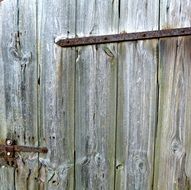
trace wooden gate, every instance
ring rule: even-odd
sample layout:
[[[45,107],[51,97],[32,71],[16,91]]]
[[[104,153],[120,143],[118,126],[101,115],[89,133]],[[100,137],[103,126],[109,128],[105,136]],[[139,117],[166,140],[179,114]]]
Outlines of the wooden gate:
[[[191,0],[185,0],[24,0],[5,0],[0,3],[0,143],[4,144],[7,139],[15,140],[17,145],[48,148],[48,154],[26,153],[15,153],[16,166],[4,160],[4,155],[0,154],[0,190],[7,190],[42,190],[46,189],[51,190],[157,190],[191,190],[191,73],[191,37],[179,37],[85,46],[78,47],[62,48],[55,44],[55,40],[62,38],[68,38],[98,35],[135,32],[187,27],[191,27]]]

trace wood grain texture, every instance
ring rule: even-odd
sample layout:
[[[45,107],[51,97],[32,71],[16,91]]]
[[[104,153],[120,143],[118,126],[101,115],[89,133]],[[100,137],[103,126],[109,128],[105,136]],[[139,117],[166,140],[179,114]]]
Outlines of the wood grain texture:
[[[191,61],[191,56],[190,52],[191,44],[191,37],[186,37],[184,38],[176,38],[165,40],[161,40],[160,45],[160,62],[159,85],[160,102],[159,113],[157,141],[157,146],[155,176],[155,189],[174,190],[190,189],[190,182],[191,176],[189,158],[190,160],[190,147],[191,135],[190,129],[191,119],[191,108],[190,110],[191,92],[190,88],[191,80],[191,75],[190,77],[191,67],[190,63]]]
[[[156,127],[157,85],[157,65],[156,56],[157,40],[152,41],[143,41],[135,43],[125,43],[121,44],[119,50],[120,54],[119,63],[119,75],[118,114],[117,137],[116,173],[116,189],[127,189],[136,190],[140,189],[147,190],[152,189],[154,152],[155,132]]]
[[[191,5],[191,1],[189,0],[180,0],[182,1],[176,0],[160,0],[160,24],[161,29],[171,28],[190,27],[191,25],[191,15],[190,11]]]
[[[121,43],[119,45],[119,60],[118,83],[118,101],[117,134],[116,167],[116,183],[115,185],[116,189],[124,190],[128,189],[135,190],[151,190],[152,188],[153,175],[154,151],[157,110],[157,40],[151,40],[149,41],[144,41]],[[146,0],[142,1],[129,1],[121,0],[119,32],[132,32],[152,30],[158,29],[158,0],[150,1]]]
[[[119,19],[120,17],[119,24],[119,32],[128,32],[126,33],[132,32],[136,32],[153,30],[157,30],[158,28],[158,24],[159,20],[158,19],[159,9],[159,5],[158,0],[120,0],[119,13]]]
[[[48,155],[40,155],[40,172],[39,176],[40,184],[40,189],[55,190],[61,190],[65,189],[69,190],[73,190],[74,184],[74,86],[75,82],[74,78],[75,74],[75,49],[71,48],[67,49],[62,49],[54,44],[54,38],[60,35],[64,35],[66,37],[74,36],[75,32],[75,0],[60,0],[54,1],[38,1],[38,7],[39,43],[39,50],[38,54],[39,58],[39,105],[39,114],[40,118],[39,129],[39,142],[41,146],[47,146],[49,150]]]
[[[36,29],[35,20],[36,10],[35,1],[30,2],[30,7],[27,7],[28,3],[21,0],[19,1],[4,2],[2,18],[3,19],[2,32],[2,41],[1,46],[2,54],[1,71],[4,78],[1,82],[2,95],[4,98],[2,103],[5,113],[5,117],[3,120],[5,123],[2,135],[5,141],[6,137],[12,139],[16,140],[18,145],[37,145],[38,140],[37,127],[37,95],[36,86],[37,82],[36,45]],[[18,167],[15,171],[15,179],[9,183],[14,183],[15,189],[37,189],[37,184],[35,180],[35,171],[37,171],[38,161],[38,155],[28,154],[17,154],[17,163]],[[14,175],[13,168],[8,168]]]
[[[191,42],[190,37],[185,37],[181,38],[169,38],[161,40],[159,45],[160,53],[159,85],[159,116],[158,123],[156,156],[155,167],[155,178],[154,189],[175,190],[190,189],[190,176],[191,176],[189,160],[191,155],[189,146],[190,140],[190,110],[189,106],[190,102],[190,70],[191,54],[190,56]],[[191,6],[191,2],[186,0],[182,1],[171,1],[161,0],[160,11],[160,28],[163,29],[167,28],[190,27],[191,23],[191,15],[190,10]]]
[[[37,38],[36,19],[36,0],[18,0],[17,3],[18,12],[17,13],[17,33],[13,37],[15,38],[12,44],[11,51],[14,62],[9,66],[14,68],[10,74],[15,76],[12,80],[13,89],[15,92],[15,100],[18,105],[14,108],[16,113],[18,112],[18,118],[16,119],[17,123],[15,123],[14,130],[15,139],[19,145],[23,145],[38,146],[37,109],[37,67],[37,46],[36,42]],[[15,173],[15,188],[19,190],[22,189],[36,190],[38,187],[38,181],[36,180],[38,177],[38,154],[28,153],[20,153],[17,161],[18,167]]]
[[[103,189],[105,190],[110,189],[110,190],[114,189],[114,173],[115,151],[115,134],[116,112],[116,90],[117,48],[116,44],[81,47],[77,47],[76,66],[76,93],[75,132],[76,164],[75,174],[76,184],[75,183],[76,190]],[[91,0],[93,1],[84,0],[80,1],[77,1],[76,32],[77,36],[84,36],[115,33],[118,31],[118,1],[114,1],[110,0],[106,1],[98,0],[100,1]]]
[[[5,84],[4,77],[5,79],[4,67],[5,61],[3,56],[5,52],[2,51],[5,49],[4,37],[3,33],[4,29],[4,26],[9,19],[9,24],[15,25],[14,19],[15,17],[15,13],[16,13],[14,8],[16,4],[15,5],[15,1],[13,1],[6,4],[3,2],[0,3],[0,106],[0,132],[0,143],[4,143],[5,140],[7,136],[8,130],[6,123],[6,114],[5,95]],[[6,166],[4,159],[0,158],[0,184],[1,182],[0,190],[10,190],[14,189],[14,169],[10,168],[11,167]],[[6,17],[6,19],[4,16],[7,10],[8,10],[12,8],[12,12],[9,13]],[[11,28],[9,28],[10,30],[11,32]]]
[[[4,143],[6,138],[16,139],[19,145],[46,146],[49,150],[48,154],[42,155],[24,153],[18,154],[16,170],[10,166],[0,157],[0,190],[39,190],[74,190],[115,190],[191,190],[191,127],[191,74],[191,37],[173,38],[162,39],[158,45],[158,40],[149,40],[116,44],[107,44],[63,49],[54,44],[55,38],[111,34],[126,32],[134,32],[169,28],[186,27],[191,26],[191,2],[187,0],[106,0],[48,0],[44,1],[30,0],[0,0],[0,143]]]

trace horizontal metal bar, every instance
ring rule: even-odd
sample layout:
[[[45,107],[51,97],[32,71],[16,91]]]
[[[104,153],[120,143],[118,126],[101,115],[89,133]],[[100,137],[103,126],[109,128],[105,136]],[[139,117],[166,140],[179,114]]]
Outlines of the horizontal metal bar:
[[[14,151],[17,152],[30,152],[43,153],[47,153],[48,151],[49,150],[45,147],[36,147],[22,146],[14,145]]]
[[[161,38],[172,37],[184,36],[191,35],[191,27],[189,27],[185,28],[167,29],[163,30],[147,31],[143,32],[127,33],[116,34],[108,35],[97,36],[83,37],[75,38],[59,39],[56,41],[54,42],[58,45],[62,47],[68,47],[79,46],[92,45],[110,43],[116,43],[128,41],[144,40]]]
[[[27,152],[42,153],[47,153],[48,151],[49,150],[45,147],[31,147],[27,146],[11,145],[0,145],[0,152]]]

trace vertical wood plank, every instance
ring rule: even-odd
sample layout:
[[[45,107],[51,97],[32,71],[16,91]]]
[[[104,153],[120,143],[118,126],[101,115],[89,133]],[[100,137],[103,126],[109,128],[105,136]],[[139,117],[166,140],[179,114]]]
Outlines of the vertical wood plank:
[[[47,1],[38,1],[39,39],[39,72],[39,115],[40,119],[39,128],[39,142],[41,146],[47,146],[49,150],[48,155],[40,155],[40,177],[39,175],[40,183],[40,189],[61,190],[65,189],[68,190],[73,190],[74,186],[74,88],[75,82],[74,78],[75,74],[75,48],[62,49],[54,44],[54,40],[61,35],[68,37],[74,36],[75,32],[75,0],[59,0],[55,1],[49,0]]]
[[[114,189],[114,173],[115,151],[115,134],[116,112],[116,96],[117,46],[116,44],[81,47],[77,47],[76,70],[76,93],[75,132],[76,163],[75,176],[76,181],[75,186],[76,190],[87,189]],[[86,0],[77,1],[76,32],[77,36],[86,36],[102,34],[118,33],[118,1],[107,0],[109,1],[95,0],[90,1]]]
[[[191,12],[190,14],[191,1],[189,0],[180,0],[182,1],[176,0],[160,0],[160,28],[162,29],[171,28],[190,27],[191,25]]]
[[[190,181],[191,177],[190,162],[191,155],[190,148],[191,132],[190,127],[191,122],[190,120],[191,116],[190,103],[191,94],[190,87],[190,74],[191,66],[190,68],[191,57],[190,53],[191,45],[191,37],[184,37],[182,38],[171,38],[160,40],[160,54],[159,97],[159,117],[157,137],[157,148],[155,166],[155,182],[154,187],[155,189],[174,190],[190,189],[191,187]],[[186,0],[180,1],[171,1],[161,0],[161,6],[160,10],[161,14],[160,25],[161,29],[168,28],[187,27],[191,27],[191,15],[190,10],[191,6],[191,2]]]
[[[37,40],[36,17],[36,0],[18,0],[17,3],[18,10],[17,14],[18,18],[17,23],[17,32],[15,35],[15,39],[12,43],[14,54],[15,63],[16,70],[13,70],[18,78],[13,78],[16,83],[14,84],[15,96],[18,96],[18,108],[19,114],[17,120],[14,127],[14,134],[18,144],[23,145],[38,146],[37,111],[37,67],[37,46],[36,42]],[[20,153],[17,161],[18,167],[15,173],[15,188],[19,190],[24,189],[36,190],[38,187],[38,181],[36,180],[38,176],[38,154],[29,153]]]
[[[157,41],[152,41],[122,44],[120,45],[119,72],[119,95],[118,101],[119,105],[118,110],[117,143],[116,170],[116,189],[143,189],[145,190],[152,189],[153,171],[154,149],[156,122],[157,90],[157,66],[156,55]]]
[[[1,183],[0,190],[13,190],[14,188],[14,172],[13,168],[10,168],[9,166],[9,168],[5,166],[1,166],[0,169],[0,181]]]
[[[17,144],[24,145],[37,145],[38,140],[37,127],[37,94],[36,87],[37,83],[36,60],[36,52],[35,48],[36,40],[36,29],[35,18],[36,12],[35,5],[35,1],[30,2],[30,7],[28,7],[20,1],[12,1],[12,3],[8,2],[3,2],[4,4],[2,18],[3,20],[1,40],[2,38],[2,60],[1,64],[2,68],[1,72],[4,77],[1,84],[3,89],[1,96],[4,96],[2,104],[4,108],[5,113],[3,121],[5,122],[2,129],[4,137],[2,138],[10,138],[17,141]],[[15,177],[14,181],[15,189],[36,189],[34,172],[37,171],[37,166],[38,162],[37,155],[29,154],[18,154],[17,163],[18,167],[15,172]],[[13,169],[9,169],[14,175]]]
[[[191,139],[190,135],[191,113],[190,106],[189,105],[191,97],[190,84],[191,78],[190,76],[191,68],[190,64],[191,60],[190,50],[191,46],[191,37],[185,38],[177,38],[161,40],[160,43],[160,64],[159,87],[160,100],[158,129],[157,140],[157,149],[155,167],[155,189],[174,190],[190,189],[191,185],[187,183],[190,179],[190,169],[186,167],[191,165],[189,163],[190,155],[190,149],[189,144]]]
[[[123,190],[127,189],[136,190],[152,190],[153,172],[155,135],[157,110],[157,40],[151,40],[149,41],[143,41],[123,43],[119,44],[119,60],[118,83],[118,107],[117,130],[116,170],[116,189]],[[158,0],[150,1],[146,0],[140,1],[136,0],[131,1],[121,0],[120,9],[120,23],[119,28],[120,32],[130,32],[154,30],[158,29]]]
[[[3,112],[2,110],[3,117],[2,117],[4,126],[3,124],[1,127],[3,133],[1,133],[2,137],[3,137],[2,141],[5,141],[6,138],[13,138],[14,130],[14,126],[17,126],[16,122],[17,124],[16,118],[18,118],[19,111],[16,108],[18,104],[18,100],[16,104],[16,99],[18,99],[18,97],[15,93],[17,87],[19,87],[15,84],[16,82],[15,75],[19,75],[19,73],[13,70],[16,70],[17,66],[14,61],[14,58],[12,52],[14,53],[13,41],[18,29],[17,24],[17,18],[18,20],[17,14],[18,10],[17,5],[17,1],[15,0],[11,2],[2,2],[2,16],[1,37],[1,71],[1,76],[3,77],[1,81],[1,86],[2,94],[1,92],[2,100],[1,99],[2,103]]]
[[[159,20],[158,19],[159,9],[159,5],[158,0],[141,0],[143,1],[137,0],[120,0],[119,13],[120,11],[119,18],[120,16],[119,24],[119,28],[120,32],[135,32],[153,30],[157,30],[158,28],[158,24]]]
[[[0,135],[0,143],[5,143],[5,140],[7,136],[8,130],[8,128],[6,124],[6,115],[5,86],[5,81],[4,79],[6,76],[4,72],[4,64],[6,64],[6,60],[5,53],[4,49],[6,49],[6,47],[4,39],[4,35],[3,33],[5,29],[4,28],[4,27],[8,21],[9,23],[13,28],[9,27],[7,30],[8,33],[11,34],[15,25],[17,24],[15,23],[16,17],[16,1],[13,1],[9,2],[0,2],[0,106]],[[5,162],[1,157],[0,164],[0,181],[1,185],[0,188],[2,190],[10,190],[14,189],[14,170],[8,166],[7,167]],[[8,14],[5,13],[7,12]]]
[[[7,137],[17,141],[17,144],[22,145],[28,144],[32,146],[37,145],[38,141],[37,124],[37,72],[36,45],[36,1],[26,1],[18,0],[11,3],[6,1],[3,10],[2,49],[3,69],[4,77],[5,109],[6,115],[5,119],[6,123],[5,127]],[[37,184],[35,180],[38,164],[38,154],[27,154],[21,153],[16,155],[17,157],[17,163],[18,167],[15,171],[15,189],[37,189]]]

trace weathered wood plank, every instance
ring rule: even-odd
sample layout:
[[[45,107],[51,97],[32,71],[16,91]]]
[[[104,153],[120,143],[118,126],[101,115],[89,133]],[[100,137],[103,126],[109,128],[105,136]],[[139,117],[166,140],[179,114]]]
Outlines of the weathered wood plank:
[[[21,1],[4,2],[3,13],[2,40],[2,70],[4,78],[4,83],[2,87],[4,89],[5,113],[6,113],[5,118],[6,125],[3,126],[7,137],[16,140],[19,145],[37,145],[38,141],[37,126],[37,92],[36,88],[37,82],[36,46],[36,27],[35,20],[36,10],[35,1],[28,3],[30,2],[19,0]],[[37,171],[38,159],[37,155],[29,154],[20,154],[18,155],[17,163],[18,167],[15,172],[15,189],[37,189],[37,184],[34,177],[38,175],[33,173]]]
[[[177,189],[190,189],[190,178],[191,176],[189,160],[191,155],[189,146],[191,129],[190,131],[190,118],[191,114],[189,106],[191,94],[190,90],[190,66],[191,58],[190,54],[191,42],[190,37],[185,37],[181,38],[161,39],[159,46],[160,52],[159,85],[159,113],[157,139],[157,143],[155,167],[155,178],[154,189],[174,190]],[[160,11],[160,28],[163,29],[168,28],[187,27],[191,27],[191,15],[190,10],[191,6],[191,2],[186,0],[180,1],[171,1],[161,0]]]
[[[114,189],[114,173],[115,151],[115,135],[116,113],[116,94],[117,48],[116,44],[106,44],[97,46],[77,47],[76,70],[76,93],[75,132],[76,162],[75,177],[76,181],[75,186],[77,190],[92,189]],[[77,1],[76,32],[77,36],[85,36],[103,34],[109,34],[118,32],[118,1],[114,1],[110,0],[106,1],[87,0]]]
[[[156,121],[157,91],[157,65],[156,56],[157,40],[153,41],[148,41],[135,43],[121,44],[119,50],[120,54],[119,63],[119,75],[118,114],[117,137],[116,175],[116,189],[142,189],[147,190],[152,189],[153,171],[154,149]]]
[[[38,146],[37,106],[37,75],[38,77],[37,68],[37,47],[36,40],[37,42],[36,15],[36,0],[18,0],[17,3],[18,12],[17,13],[17,32],[14,36],[15,38],[11,45],[12,50],[12,59],[15,63],[11,63],[8,69],[12,66],[14,70],[10,74],[16,75],[12,80],[13,90],[15,94],[15,103],[17,104],[14,108],[17,115],[18,111],[18,118],[16,118],[16,122],[14,128],[14,134],[18,144],[21,145]],[[28,153],[20,153],[19,157],[17,161],[18,167],[15,173],[15,188],[19,190],[22,189],[36,190],[38,187],[38,181],[36,180],[38,176],[38,154]]]
[[[149,41],[143,41],[124,43],[119,44],[119,60],[118,83],[118,107],[117,130],[116,170],[116,189],[123,190],[127,189],[136,190],[152,190],[153,172],[154,152],[157,106],[157,40],[151,40]],[[158,0],[150,1],[146,0],[140,1],[136,0],[130,1],[121,0],[120,20],[119,31],[122,32],[132,32],[152,30],[158,29]]]
[[[189,0],[160,0],[160,28],[162,29],[171,28],[186,27],[190,27],[191,25],[191,15],[190,11],[191,5],[191,1]]]
[[[155,189],[174,190],[190,189],[190,185],[191,176],[189,158],[190,160],[190,150],[191,132],[190,128],[191,120],[191,111],[190,107],[191,95],[191,75],[190,77],[191,69],[191,64],[190,66],[191,58],[190,50],[191,46],[191,37],[186,37],[184,38],[177,38],[165,40],[160,40],[160,64],[159,87],[160,100],[158,126],[157,143],[157,147],[155,167]]]
[[[15,9],[16,5],[16,1],[13,1],[9,2],[1,2],[0,5],[0,106],[0,134],[0,143],[5,143],[5,140],[7,136],[7,133],[8,129],[6,125],[6,120],[5,91],[5,84],[4,77],[5,79],[4,69],[5,59],[3,55],[6,53],[3,51],[6,46],[5,46],[3,30],[4,32],[4,26],[8,21],[11,26],[15,26],[15,19],[16,13]],[[7,167],[5,162],[1,157],[0,164],[0,182],[1,184],[0,189],[3,190],[10,190],[14,189],[14,169],[9,167],[10,166]],[[10,28],[6,31],[12,32],[12,28]],[[8,14],[5,13],[7,12]]]
[[[6,133],[6,137],[16,140],[18,144],[25,145],[23,144],[31,145],[35,145],[35,139],[38,143],[37,126],[37,103],[37,95],[36,86],[37,82],[36,61],[36,54],[35,45],[36,41],[35,34],[35,24],[33,25],[36,13],[32,8],[27,10],[27,6],[20,10],[20,5],[22,5],[22,1],[16,1],[8,2],[4,2],[2,18],[3,18],[2,35],[2,63],[3,69],[0,71],[3,72],[2,76],[4,76],[3,84],[2,88],[4,88],[5,113],[5,118],[6,125],[3,126]],[[15,189],[36,189],[37,183],[35,184],[34,170],[38,171],[37,166],[38,162],[37,155],[27,154],[20,154],[18,155],[17,163],[18,167],[15,172],[15,177],[14,181]],[[23,13],[27,20],[21,20]],[[35,0],[34,3],[30,2],[31,7],[35,6]],[[14,174],[13,169],[11,169],[12,175]],[[31,23],[26,26],[27,22]]]
[[[1,83],[2,97],[2,106],[5,118],[1,118],[4,120],[4,126],[1,127],[4,132],[3,134],[2,132],[3,137],[2,141],[5,141],[6,137],[11,138],[13,138],[14,134],[14,126],[16,126],[16,118],[18,118],[18,110],[16,109],[18,101],[16,104],[16,99],[18,99],[17,93],[16,95],[15,93],[16,89],[14,88],[19,87],[15,84],[16,82],[16,76],[14,75],[18,75],[20,74],[12,71],[16,70],[17,66],[14,61],[14,54],[12,57],[12,53],[14,51],[14,47],[11,46],[13,46],[15,34],[17,33],[17,1],[15,0],[11,2],[3,2],[2,13],[1,46],[1,68],[2,68],[1,72],[1,76],[5,76],[2,79]]]
[[[1,182],[0,190],[13,190],[14,188],[14,169],[9,167],[8,169],[6,166],[1,166],[0,169],[0,184]]]
[[[39,114],[40,118],[39,129],[39,141],[41,146],[47,146],[49,150],[48,155],[40,155],[40,189],[60,190],[67,189],[73,190],[74,186],[74,88],[75,82],[74,78],[75,74],[75,48],[62,49],[54,44],[54,38],[60,35],[64,35],[66,37],[74,36],[75,32],[75,0],[59,0],[55,1],[49,0],[51,1],[38,1],[39,35],[39,65],[40,69],[39,78]]]
[[[120,12],[119,17],[120,17],[119,24],[119,31],[122,32],[135,32],[153,30],[157,30],[158,28],[158,22],[159,7],[158,0],[120,0],[120,4],[119,11]]]

